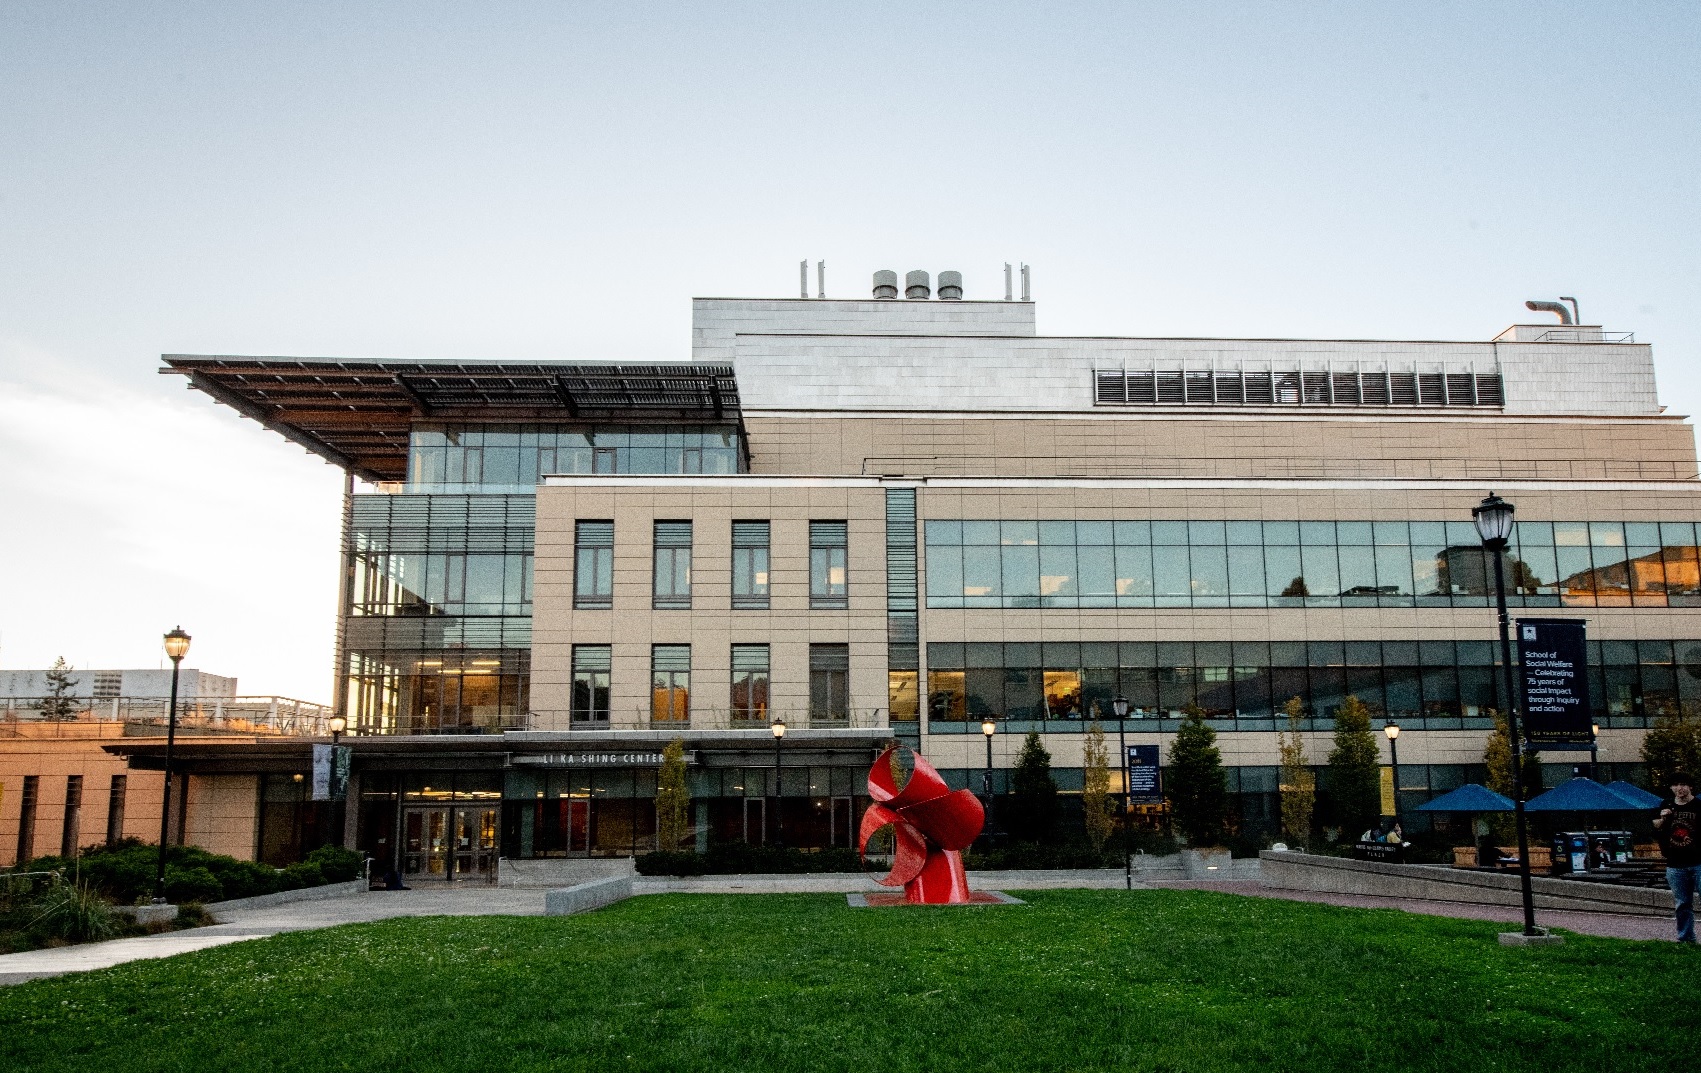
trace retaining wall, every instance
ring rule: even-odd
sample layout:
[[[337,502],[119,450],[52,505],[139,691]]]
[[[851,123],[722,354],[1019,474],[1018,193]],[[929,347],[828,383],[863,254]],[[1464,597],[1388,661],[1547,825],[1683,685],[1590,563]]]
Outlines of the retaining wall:
[[[1429,865],[1411,865],[1351,860],[1289,851],[1264,851],[1261,855],[1261,879],[1266,885],[1288,889],[1406,899],[1511,906],[1522,905],[1519,875],[1513,873],[1486,872]],[[1541,909],[1667,917],[1672,913],[1671,895],[1665,890],[1616,886],[1547,877],[1532,877],[1533,904]]]

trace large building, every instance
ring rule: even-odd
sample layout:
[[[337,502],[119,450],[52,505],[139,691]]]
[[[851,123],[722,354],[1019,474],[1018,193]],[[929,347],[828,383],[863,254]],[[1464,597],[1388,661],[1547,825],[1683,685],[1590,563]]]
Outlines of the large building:
[[[1633,764],[1642,729],[1701,693],[1701,591],[1695,525],[1701,506],[1693,428],[1659,404],[1648,345],[1576,323],[1515,325],[1486,342],[1055,337],[1038,335],[1033,302],[963,300],[960,276],[941,272],[937,298],[925,273],[879,274],[869,299],[695,299],[691,355],[675,363],[444,363],[169,355],[165,371],[348,471],[335,707],[348,718],[355,774],[343,837],[408,874],[491,873],[497,862],[632,854],[653,847],[656,753],[678,736],[690,751],[698,841],[783,839],[793,845],[849,844],[870,756],[890,737],[916,745],[957,785],[980,787],[989,717],[994,789],[1000,791],[1026,731],[1042,733],[1065,791],[1079,787],[1082,733],[1096,715],[1131,744],[1166,744],[1185,705],[1199,704],[1218,730],[1243,825],[1268,829],[1276,812],[1278,711],[1290,696],[1304,703],[1314,763],[1326,756],[1332,714],[1350,693],[1403,726],[1399,793],[1407,807],[1480,773],[1496,695],[1494,612],[1470,508],[1492,489],[1518,506],[1511,566],[1515,613],[1586,617],[1603,761]],[[204,741],[183,750],[197,778],[282,779],[307,764],[306,744],[241,747]],[[136,747],[131,763],[157,764],[156,747]],[[1110,711],[1118,695],[1131,707],[1120,729]]]

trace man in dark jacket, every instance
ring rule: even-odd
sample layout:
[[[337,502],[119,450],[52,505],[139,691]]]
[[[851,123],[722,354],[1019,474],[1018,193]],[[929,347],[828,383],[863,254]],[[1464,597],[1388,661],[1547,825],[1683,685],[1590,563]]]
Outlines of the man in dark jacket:
[[[1663,803],[1653,824],[1667,865],[1667,880],[1675,901],[1675,920],[1679,942],[1697,943],[1694,914],[1694,905],[1701,876],[1701,802],[1694,797],[1692,777],[1685,773],[1676,773],[1670,778],[1671,800]]]

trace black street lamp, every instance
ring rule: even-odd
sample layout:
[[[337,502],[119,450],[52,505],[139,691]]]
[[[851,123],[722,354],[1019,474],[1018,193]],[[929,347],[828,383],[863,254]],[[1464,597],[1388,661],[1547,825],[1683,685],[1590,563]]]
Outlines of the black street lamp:
[[[993,737],[996,732],[996,722],[989,717],[982,720],[981,725],[981,731],[985,740],[986,755],[985,766],[983,774],[983,793],[986,798],[987,811],[990,815],[993,790],[993,764],[992,745]]]
[[[1598,739],[1600,731],[1600,725],[1592,722],[1591,727],[1590,756],[1590,777],[1597,780],[1601,777],[1598,771]]]
[[[169,834],[170,808],[172,789],[172,773],[180,664],[189,648],[192,637],[178,627],[164,635],[164,649],[173,666],[168,713],[168,732],[165,764],[161,822],[156,868],[156,878],[153,903],[164,904],[164,875],[166,864],[166,850]]]
[[[1399,799],[1398,795],[1400,787],[1397,748],[1397,742],[1401,729],[1396,721],[1388,720],[1384,727],[1384,732],[1390,744],[1391,774],[1393,789],[1393,821],[1396,826],[1400,825],[1401,816]]]
[[[346,730],[347,720],[341,714],[332,716],[328,722],[329,729],[331,733],[333,748],[339,743],[341,735]]]
[[[777,717],[771,722],[771,730],[775,744],[774,759],[774,823],[776,848],[783,848],[783,821],[781,817],[781,788],[780,784],[781,768],[781,744],[787,728],[783,718]]]
[[[1119,763],[1122,776],[1121,807],[1121,817],[1125,848],[1125,889],[1132,890],[1132,841],[1129,830],[1129,815],[1131,804],[1131,791],[1129,785],[1129,767],[1125,736],[1125,723],[1130,704],[1127,699],[1119,694],[1112,700],[1112,710],[1118,721],[1119,737]]]
[[[1492,493],[1471,511],[1484,548],[1489,552],[1493,562],[1501,657],[1503,688],[1511,751],[1513,796],[1518,847],[1519,870],[1525,937],[1545,934],[1535,924],[1523,782],[1524,744],[1518,720],[1515,687],[1512,671],[1512,654],[1502,559],[1513,529],[1514,505]]]

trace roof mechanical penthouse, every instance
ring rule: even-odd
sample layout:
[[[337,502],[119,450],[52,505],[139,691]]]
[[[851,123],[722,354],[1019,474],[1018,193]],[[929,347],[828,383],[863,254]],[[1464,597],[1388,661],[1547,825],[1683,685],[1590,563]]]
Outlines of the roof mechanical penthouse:
[[[1490,488],[1518,503],[1513,602],[1589,619],[1605,763],[1629,764],[1648,720],[1701,692],[1696,452],[1691,424],[1658,404],[1650,346],[1578,321],[1574,301],[1529,303],[1539,317],[1480,341],[1046,336],[1039,333],[1026,264],[987,299],[957,270],[879,270],[866,297],[826,299],[825,264],[804,262],[798,299],[694,298],[690,349],[677,362],[422,362],[167,355],[164,370],[348,472],[335,704],[348,717],[361,805],[353,838],[408,873],[453,874],[518,861],[624,855],[654,847],[654,768],[578,759],[653,753],[678,736],[690,752],[696,838],[849,846],[868,757],[891,736],[919,745],[955,785],[980,784],[983,718],[994,721],[994,789],[1000,790],[1024,730],[1044,733],[1066,792],[1080,789],[1081,729],[1126,699],[1128,743],[1166,743],[1184,706],[1198,704],[1217,724],[1242,820],[1252,830],[1276,823],[1276,714],[1295,695],[1319,731],[1350,692],[1403,728],[1400,791],[1412,805],[1478,772],[1496,692],[1485,564],[1468,511]],[[301,762],[193,743],[184,750],[209,772]],[[434,851],[433,824],[467,824],[468,852]]]

